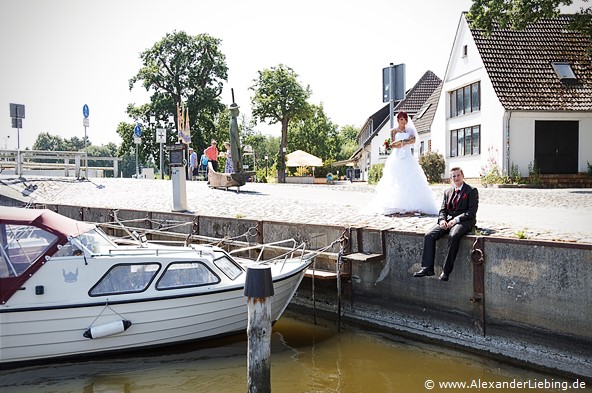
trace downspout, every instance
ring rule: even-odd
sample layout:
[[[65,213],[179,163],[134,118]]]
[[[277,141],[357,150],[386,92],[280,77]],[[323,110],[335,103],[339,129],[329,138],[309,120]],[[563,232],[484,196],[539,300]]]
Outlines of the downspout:
[[[510,169],[510,134],[510,123],[512,112],[506,110],[504,114],[504,125],[506,136],[506,169],[505,171],[507,176],[511,176]]]

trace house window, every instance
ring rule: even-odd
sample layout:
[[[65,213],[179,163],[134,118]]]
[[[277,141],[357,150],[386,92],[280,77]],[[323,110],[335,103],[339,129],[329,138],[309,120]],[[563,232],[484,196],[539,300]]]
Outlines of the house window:
[[[464,137],[464,133],[465,129],[459,129],[458,131],[457,129],[458,137],[458,146],[457,150],[458,156],[461,156],[465,155],[464,142],[465,138]]]
[[[558,77],[562,82],[568,80],[576,80],[576,77],[572,69],[570,64],[566,62],[552,62],[551,64]]]
[[[450,92],[450,117],[455,117],[475,112],[480,110],[480,82],[476,82],[471,84]]]
[[[424,145],[424,141],[421,141],[420,144],[420,156],[423,156],[425,154]]]
[[[477,155],[480,154],[480,125],[469,127],[453,130],[450,131],[450,157],[473,155]]]
[[[463,46],[462,57],[466,57],[468,53],[468,46],[466,45]]]

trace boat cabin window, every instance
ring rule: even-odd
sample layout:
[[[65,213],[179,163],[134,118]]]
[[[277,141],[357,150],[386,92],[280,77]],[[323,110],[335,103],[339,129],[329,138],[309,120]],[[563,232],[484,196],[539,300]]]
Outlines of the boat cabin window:
[[[0,277],[12,277],[21,275],[26,269],[49,249],[57,240],[56,236],[42,229],[33,226],[27,225],[0,224]]]
[[[144,264],[123,264],[113,266],[89,292],[89,296],[97,296],[119,294],[141,292],[145,290],[150,284],[160,269],[160,264],[154,263],[146,263]]]
[[[156,290],[162,290],[207,285],[212,284],[216,284],[220,282],[220,278],[213,273],[207,266],[200,262],[181,262],[179,263],[171,263],[167,269],[159,280],[156,285]]]
[[[215,255],[217,258],[214,259],[214,263],[229,279],[233,280],[240,276],[243,271],[234,261],[225,254],[216,252]],[[222,254],[222,256],[218,257],[218,254]]]

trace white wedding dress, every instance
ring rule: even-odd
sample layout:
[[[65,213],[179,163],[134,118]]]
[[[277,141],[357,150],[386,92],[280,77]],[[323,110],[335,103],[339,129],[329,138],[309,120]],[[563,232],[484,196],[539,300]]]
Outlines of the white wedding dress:
[[[393,148],[385,163],[382,176],[375,189],[375,196],[369,207],[372,212],[387,215],[401,213],[419,212],[426,214],[437,214],[439,210],[431,189],[428,184],[425,174],[411,150],[412,144],[407,144],[400,148]],[[414,136],[417,138],[414,127],[407,127],[405,132],[396,132],[395,141],[406,139]]]

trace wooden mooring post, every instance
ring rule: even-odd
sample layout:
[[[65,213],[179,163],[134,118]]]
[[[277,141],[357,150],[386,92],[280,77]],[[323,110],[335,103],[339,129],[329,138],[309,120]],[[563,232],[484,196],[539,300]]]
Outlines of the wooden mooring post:
[[[272,276],[270,267],[258,265],[247,269],[244,295],[248,297],[247,301],[248,309],[248,323],[247,327],[248,343],[248,393],[271,393],[270,370],[270,355],[271,333],[272,329],[271,322],[271,298],[274,294]]]

